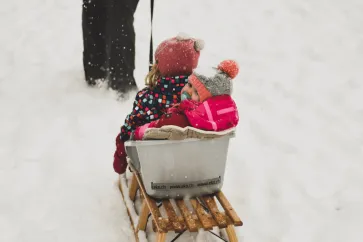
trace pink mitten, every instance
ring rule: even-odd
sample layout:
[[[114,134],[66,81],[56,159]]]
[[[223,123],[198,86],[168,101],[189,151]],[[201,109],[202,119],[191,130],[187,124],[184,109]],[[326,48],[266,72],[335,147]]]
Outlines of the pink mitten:
[[[137,128],[136,129],[133,134],[133,140],[142,140],[145,133],[146,129],[150,127],[150,128],[153,127],[153,123],[148,123],[144,125]]]

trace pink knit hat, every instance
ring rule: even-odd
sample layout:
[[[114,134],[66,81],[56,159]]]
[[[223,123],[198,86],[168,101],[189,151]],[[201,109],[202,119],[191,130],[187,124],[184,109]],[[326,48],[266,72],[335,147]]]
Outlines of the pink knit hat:
[[[203,40],[191,38],[184,34],[179,34],[178,36],[165,40],[158,46],[155,52],[155,59],[158,64],[158,69],[161,75],[164,76],[190,75],[197,66],[199,61],[200,51],[204,48],[204,44]]]

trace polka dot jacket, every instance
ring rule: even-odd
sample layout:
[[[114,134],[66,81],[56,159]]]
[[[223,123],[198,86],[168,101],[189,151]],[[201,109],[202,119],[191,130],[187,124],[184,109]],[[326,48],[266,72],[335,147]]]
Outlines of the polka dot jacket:
[[[162,114],[166,112],[166,109],[172,106],[172,105],[180,102],[181,91],[183,87],[187,84],[188,80],[188,76],[177,76],[175,77],[163,77],[157,81],[156,86],[152,90],[147,87],[139,91],[136,96],[133,106],[132,112],[126,117],[124,125],[121,128],[121,140],[125,141],[129,140],[131,134],[137,127],[153,121],[159,119]]]

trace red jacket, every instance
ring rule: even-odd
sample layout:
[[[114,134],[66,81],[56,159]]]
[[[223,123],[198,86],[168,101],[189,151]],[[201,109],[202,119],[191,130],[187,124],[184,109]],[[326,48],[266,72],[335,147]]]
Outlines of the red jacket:
[[[141,140],[147,128],[159,128],[166,125],[173,125],[181,127],[191,126],[202,130],[211,131],[223,131],[237,126],[239,119],[237,107],[230,95],[221,95],[212,97],[201,103],[190,100],[185,100],[181,102],[181,104],[168,109],[166,114],[162,115],[160,119],[137,128],[134,133],[134,140]]]

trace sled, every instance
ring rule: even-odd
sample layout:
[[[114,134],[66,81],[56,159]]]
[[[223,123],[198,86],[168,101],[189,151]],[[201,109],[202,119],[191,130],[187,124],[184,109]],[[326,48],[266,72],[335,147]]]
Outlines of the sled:
[[[237,214],[226,197],[221,190],[223,183],[224,173],[227,156],[229,139],[234,135],[227,132],[220,137],[203,140],[194,138],[182,140],[129,141],[125,143],[131,175],[131,180],[127,182],[126,174],[120,176],[119,187],[129,215],[136,241],[140,241],[140,237],[146,237],[146,229],[149,219],[151,219],[151,227],[156,236],[155,240],[146,240],[149,241],[164,242],[169,232],[178,234],[170,241],[174,241],[186,231],[193,233],[203,230],[209,232],[225,241],[215,232],[215,228],[225,231],[226,236],[230,242],[236,242],[238,239],[234,227],[243,225],[242,221]],[[137,197],[142,206],[137,213],[136,202]],[[195,154],[199,154],[196,162]],[[163,146],[163,152],[158,148]]]
[[[216,225],[220,229],[225,229],[230,242],[237,242],[238,240],[234,227],[243,225],[243,223],[222,191],[210,195],[206,195],[187,199],[165,199],[157,200],[149,196],[146,191],[139,173],[131,165],[132,175],[131,182],[128,187],[128,192],[124,185],[123,181],[120,181],[120,189],[127,208],[131,223],[135,236],[135,240],[139,242],[139,231],[145,231],[149,216],[151,217],[153,230],[156,234],[156,242],[162,242],[166,241],[166,234],[171,231],[180,235],[186,231],[193,232],[198,232],[200,228],[211,232]],[[136,209],[130,207],[126,200],[134,202],[138,189],[142,200],[142,206],[138,221],[134,221],[132,214]],[[164,207],[167,217],[162,217],[158,203]],[[215,200],[218,200],[224,211],[220,211]],[[188,203],[192,204],[192,209],[186,205]],[[177,215],[177,209],[181,215]]]

